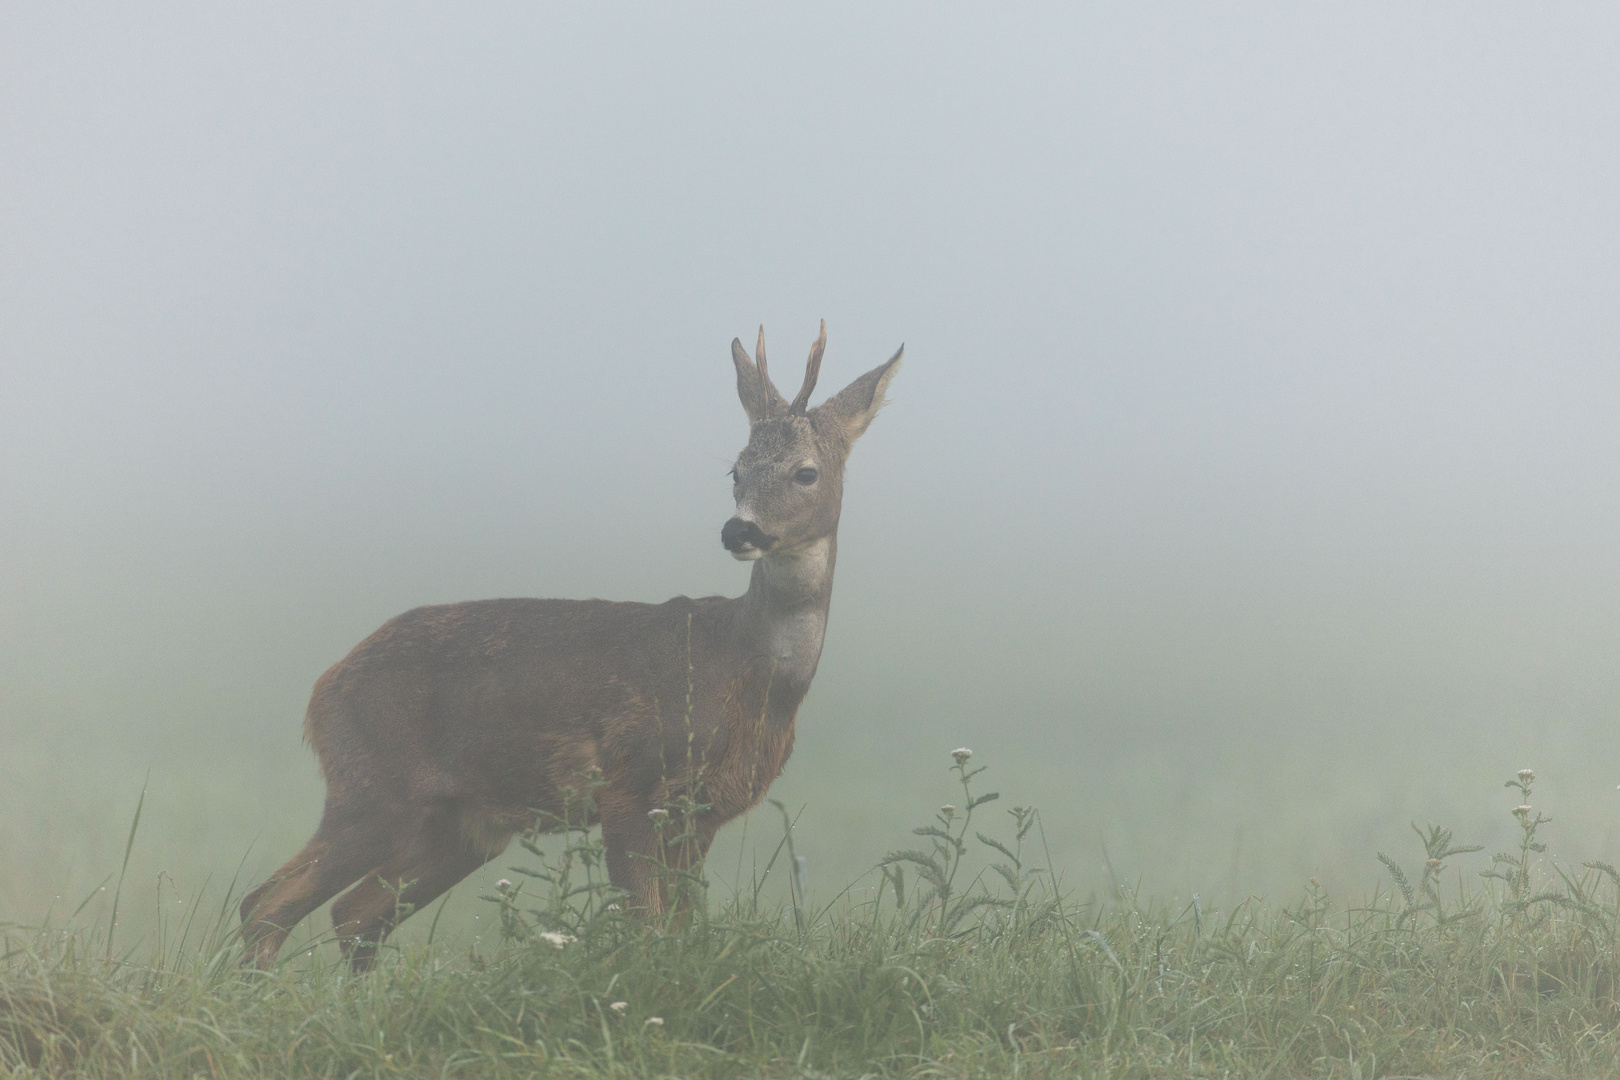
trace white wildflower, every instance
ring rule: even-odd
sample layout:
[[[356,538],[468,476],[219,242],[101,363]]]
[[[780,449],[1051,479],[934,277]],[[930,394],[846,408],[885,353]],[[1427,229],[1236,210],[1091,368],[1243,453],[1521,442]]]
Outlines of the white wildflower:
[[[617,1013],[623,1014],[629,1004],[625,1001],[618,1001],[610,1004],[609,1008]]]
[[[648,812],[648,817],[656,824],[660,824],[669,818],[669,810],[662,808],[654,808]]]
[[[577,940],[573,935],[555,931],[542,931],[539,936],[555,948],[561,950],[568,944]]]
[[[664,1025],[664,1019],[660,1017],[649,1017],[644,1022],[644,1026],[651,1025],[661,1027]]]
[[[1522,818],[1528,816],[1533,809],[1531,805],[1527,804],[1523,804],[1514,808],[1512,813]]]
[[[1526,783],[1533,781],[1535,779],[1533,770],[1526,768],[1518,771],[1517,775],[1519,780]]]
[[[503,891],[507,889],[511,888],[512,884],[510,880],[505,878],[502,878],[496,882],[496,888]]]
[[[972,750],[966,747],[962,747],[952,751],[952,755],[958,765],[964,765],[972,756]]]

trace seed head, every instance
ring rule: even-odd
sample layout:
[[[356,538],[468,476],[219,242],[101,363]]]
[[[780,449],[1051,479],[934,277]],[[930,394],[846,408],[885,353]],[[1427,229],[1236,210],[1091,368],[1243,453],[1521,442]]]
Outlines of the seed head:
[[[1517,774],[1519,781],[1526,783],[1531,782],[1535,779],[1533,770],[1526,768],[1518,771]]]
[[[972,756],[972,752],[970,748],[963,747],[952,751],[952,755],[958,765],[964,765]]]
[[[1527,804],[1523,804],[1514,808],[1512,812],[1521,818],[1527,817],[1533,809],[1531,805]]]
[[[1426,864],[1428,870],[1432,873],[1436,873],[1442,868],[1442,861],[1437,858],[1429,858]]]

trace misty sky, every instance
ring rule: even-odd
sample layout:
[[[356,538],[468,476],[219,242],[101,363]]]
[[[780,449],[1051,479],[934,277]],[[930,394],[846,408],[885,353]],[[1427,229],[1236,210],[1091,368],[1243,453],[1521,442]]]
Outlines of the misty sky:
[[[829,640],[784,786],[858,824],[875,776],[930,793],[950,748],[967,742],[1018,773],[1073,844],[1154,805],[1193,852],[1244,825],[1196,789],[1201,761],[1247,760],[1266,806],[1333,791],[1376,844],[1433,808],[1468,814],[1514,769],[1532,762],[1600,839],[1620,805],[1620,13],[1599,4],[1107,5],[971,11],[920,6],[708,7],[494,4],[65,5],[0,2],[0,742],[47,793],[31,812],[49,817],[75,803],[74,757],[97,745],[121,813],[150,767],[175,791],[206,774],[231,781],[209,808],[231,839],[285,813],[289,837],[312,822],[320,791],[298,729],[313,678],[384,619],[416,604],[517,594],[643,599],[742,591],[748,574],[719,548],[731,458],[747,438],[727,346],[764,324],[779,382],[792,384],[821,318],[829,325],[824,394],[907,345],[888,408],[852,455]],[[245,794],[270,761],[304,779],[293,795]]]

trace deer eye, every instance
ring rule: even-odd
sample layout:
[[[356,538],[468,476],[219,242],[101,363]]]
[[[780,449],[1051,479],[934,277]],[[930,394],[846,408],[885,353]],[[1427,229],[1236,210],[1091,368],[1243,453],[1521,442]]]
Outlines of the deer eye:
[[[737,469],[734,467],[729,470],[727,475],[731,478],[734,484],[739,484],[741,479]]]
[[[794,480],[801,485],[809,485],[815,483],[819,475],[816,469],[809,467],[805,467],[798,470],[794,476]]]

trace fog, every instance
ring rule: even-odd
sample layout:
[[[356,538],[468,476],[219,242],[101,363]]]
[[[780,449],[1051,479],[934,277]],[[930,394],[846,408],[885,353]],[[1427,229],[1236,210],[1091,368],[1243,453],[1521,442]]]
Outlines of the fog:
[[[831,627],[787,771],[771,792],[792,808],[818,891],[846,885],[950,798],[949,750],[970,745],[1005,802],[1039,805],[1055,862],[1081,891],[1117,878],[1159,895],[1289,893],[1313,875],[1347,893],[1376,886],[1380,849],[1411,859],[1410,822],[1442,821],[1468,842],[1503,843],[1512,824],[1503,779],[1534,766],[1555,855],[1620,860],[1620,626],[1620,16],[1604,5],[1108,5],[1020,10],[504,5],[10,5],[0,21],[0,921],[72,906],[119,864],[138,795],[148,791],[130,880],[179,894],[266,874],[309,835],[323,790],[299,727],[312,680],[385,619],[415,605],[503,595],[638,599],[742,592],[748,574],[717,542],[732,505],[726,470],[747,437],[727,347],[762,324],[784,385],[827,319],[824,395],[906,345],[906,366],[849,465]],[[721,881],[781,832],[771,807],[725,830],[711,866]]]

